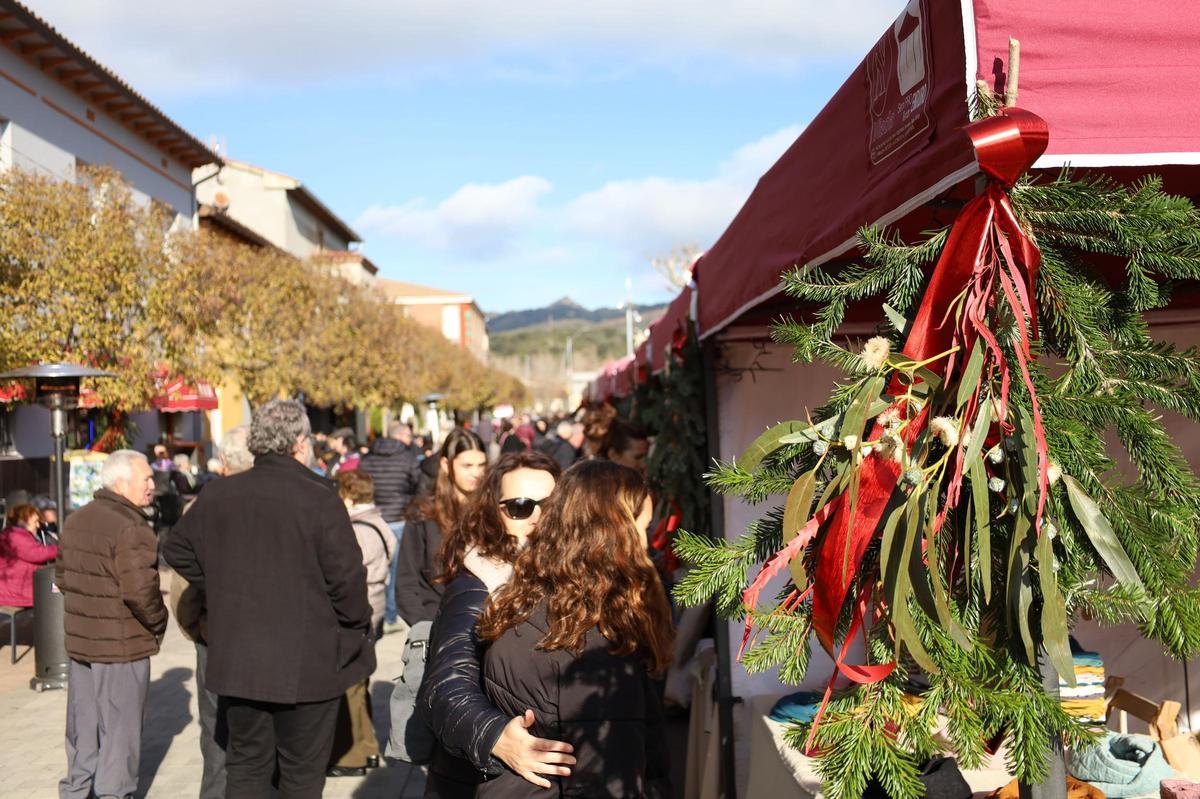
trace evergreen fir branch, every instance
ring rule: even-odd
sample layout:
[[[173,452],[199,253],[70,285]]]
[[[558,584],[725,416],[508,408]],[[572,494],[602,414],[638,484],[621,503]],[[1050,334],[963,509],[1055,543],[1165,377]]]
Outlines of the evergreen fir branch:
[[[714,490],[723,495],[731,495],[740,497],[753,504],[761,502],[771,495],[785,493],[789,490],[795,478],[788,469],[767,464],[765,468],[753,474],[734,462],[717,462],[715,469],[704,476],[706,483]]]
[[[756,560],[756,547],[752,536],[743,536],[732,542],[717,540],[680,530],[673,545],[676,555],[693,566],[676,585],[673,592],[676,599],[685,606],[696,607],[714,599],[718,615],[727,618],[739,618],[742,614],[742,591],[746,584],[748,569]]]
[[[1074,593],[1071,599],[1073,610],[1104,625],[1111,626],[1132,622],[1137,623],[1144,622],[1154,612],[1154,603],[1143,593],[1129,587],[1118,584],[1104,590],[1087,589]]]

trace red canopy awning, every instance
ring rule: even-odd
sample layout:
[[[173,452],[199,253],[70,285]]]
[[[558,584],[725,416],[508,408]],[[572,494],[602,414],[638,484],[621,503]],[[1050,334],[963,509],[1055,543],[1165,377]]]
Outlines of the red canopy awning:
[[[972,149],[959,130],[969,119],[968,103],[980,78],[996,88],[995,64],[1007,69],[1009,35],[1021,41],[1018,104],[1047,120],[1051,134],[1049,149],[1035,166],[1052,170],[1069,163],[1079,167],[1120,168],[1122,178],[1136,177],[1137,172],[1163,172],[1162,165],[1200,165],[1200,15],[1183,14],[1171,0],[1125,0],[1101,4],[1079,0],[1061,0],[1048,6],[1043,0],[913,0],[793,145],[763,177],[737,216],[696,267],[701,336],[712,335],[778,294],[781,273],[797,264],[823,264],[853,249],[856,230],[864,225],[895,225],[977,172]]]
[[[184,378],[176,377],[164,384],[160,395],[154,398],[154,407],[167,413],[181,413],[188,410],[217,410],[217,391],[202,380],[190,384]]]
[[[649,342],[652,371],[656,373],[665,368],[668,349],[672,346],[674,338],[682,327],[686,333],[686,324],[692,315],[695,293],[689,285],[669,304],[665,313],[650,326]]]
[[[189,382],[180,377],[175,377],[164,384],[159,395],[153,399],[153,405],[157,410],[165,412],[181,412],[214,410],[218,408],[218,398],[215,389],[209,384],[203,381]]]
[[[19,382],[11,382],[4,384],[0,384],[0,403],[7,404],[24,400],[28,395],[25,385]]]

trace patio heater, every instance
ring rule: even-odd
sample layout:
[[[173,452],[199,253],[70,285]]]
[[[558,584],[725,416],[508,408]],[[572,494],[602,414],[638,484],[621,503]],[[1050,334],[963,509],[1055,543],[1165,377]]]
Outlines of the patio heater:
[[[81,379],[85,377],[114,377],[112,373],[93,368],[66,363],[35,365],[12,370],[0,374],[0,379],[35,379],[35,399],[51,411],[51,434],[54,445],[54,455],[51,478],[52,496],[57,505],[61,524],[69,511],[67,499],[67,474],[64,461],[66,428],[66,412],[78,407]]]
[[[78,406],[81,378],[86,377],[113,377],[112,373],[73,364],[57,363],[24,367],[0,374],[0,379],[35,379],[35,399],[51,411],[51,435],[53,439],[54,455],[51,474],[52,496],[57,506],[61,526],[65,523],[69,508],[65,459],[66,413]],[[65,648],[65,636],[63,626],[63,598],[54,585],[54,565],[40,567],[34,574],[35,676],[31,678],[30,687],[39,692],[53,688],[63,689],[67,686],[69,661]]]

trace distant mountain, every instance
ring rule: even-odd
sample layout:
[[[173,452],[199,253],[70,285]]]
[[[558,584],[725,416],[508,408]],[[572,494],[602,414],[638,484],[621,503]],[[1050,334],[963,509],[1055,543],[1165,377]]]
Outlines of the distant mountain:
[[[603,308],[588,310],[567,296],[543,308],[514,311],[490,315],[487,321],[488,330],[490,334],[504,333],[547,323],[571,320],[595,323],[601,323],[623,318],[624,310],[616,308]],[[641,305],[634,306],[643,317],[663,308],[663,304]]]

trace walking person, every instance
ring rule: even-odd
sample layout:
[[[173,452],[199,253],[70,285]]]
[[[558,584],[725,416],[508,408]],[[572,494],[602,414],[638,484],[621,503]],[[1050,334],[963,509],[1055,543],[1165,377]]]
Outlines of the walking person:
[[[478,485],[486,467],[486,450],[476,434],[463,428],[455,428],[449,432],[438,454],[438,474],[434,490],[409,508],[409,527],[400,542],[396,586],[396,599],[399,616],[410,628],[405,648],[403,674],[397,678],[390,702],[391,728],[388,755],[414,763],[425,763],[431,755],[433,742],[427,726],[413,714],[417,691],[424,672],[429,635],[444,589],[437,579],[445,570],[438,558],[444,532],[458,529],[465,504]]]
[[[511,579],[489,602],[479,622],[480,637],[491,642],[484,659],[485,687],[494,704],[511,717],[533,710],[532,733],[544,737],[558,737],[573,746],[576,760],[569,777],[552,776],[557,795],[630,798],[670,796],[668,759],[658,698],[651,675],[662,673],[671,662],[671,615],[665,592],[647,553],[646,530],[652,516],[649,491],[637,472],[610,462],[585,460],[565,473],[547,504],[535,535],[516,561]],[[545,790],[508,771],[478,786],[478,797],[545,797]]]
[[[156,537],[146,514],[153,501],[155,484],[149,461],[141,452],[122,450],[110,454],[101,467],[101,487],[92,501],[68,517],[61,532],[54,580],[64,596],[65,647],[70,658],[66,724],[67,775],[59,784],[59,799],[131,796],[137,788],[144,709],[149,685],[150,656],[157,654],[168,621],[159,583]]]
[[[381,633],[385,609],[385,589],[391,560],[397,546],[395,536],[375,507],[373,479],[366,472],[351,470],[338,474],[339,494],[347,508],[361,552],[366,575],[368,600],[371,607],[371,625],[377,637]],[[349,687],[344,696],[339,711],[330,768],[326,774],[330,777],[363,776],[367,768],[379,767],[380,752],[375,732],[370,703],[368,674],[363,680]]]
[[[515,558],[535,531],[541,516],[541,507],[552,493],[560,473],[556,463],[543,453],[508,454],[488,468],[457,529],[444,537],[440,557],[446,570],[438,579],[446,586],[431,635],[426,674],[418,694],[418,709],[435,734],[435,746],[426,781],[425,799],[471,799],[480,783],[501,773],[505,766],[538,786],[551,787],[542,775],[566,776],[573,761],[570,744],[536,738],[527,731],[532,722],[525,714],[511,717],[496,707],[484,692],[482,680],[483,649],[476,626],[488,597],[508,582]]]
[[[199,799],[224,799],[226,791],[226,766],[227,726],[219,705],[219,697],[209,688],[206,680],[208,657],[207,619],[204,594],[177,572],[173,572],[169,593],[171,610],[184,637],[192,641],[196,651],[196,689],[200,730],[200,746],[203,763]],[[254,465],[254,457],[248,449],[249,426],[241,426],[229,430],[221,440],[219,448],[217,479],[245,472]]]
[[[256,458],[252,469],[212,483],[171,532],[164,550],[165,560],[206,597],[208,655],[207,688],[219,695],[228,730],[226,759],[227,799],[264,799],[271,795],[272,775],[278,765],[279,791],[290,799],[317,799],[323,791],[341,695],[374,669],[373,637],[362,556],[347,513],[333,484],[311,471],[313,444],[305,407],[297,401],[273,400],[254,411],[247,447]]]
[[[406,511],[418,492],[421,476],[419,468],[420,452],[413,444],[413,429],[407,422],[394,422],[389,425],[388,436],[375,441],[369,454],[362,458],[357,467],[371,476],[375,487],[375,504],[399,541],[403,540]],[[385,633],[402,630],[398,621],[395,597],[398,554],[398,547],[390,566],[386,595],[385,616]]]

